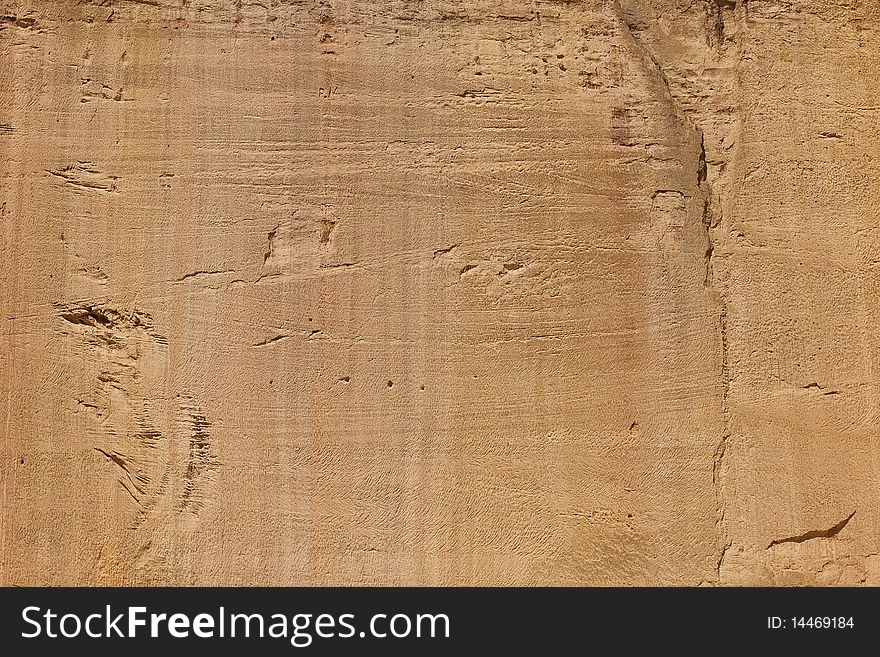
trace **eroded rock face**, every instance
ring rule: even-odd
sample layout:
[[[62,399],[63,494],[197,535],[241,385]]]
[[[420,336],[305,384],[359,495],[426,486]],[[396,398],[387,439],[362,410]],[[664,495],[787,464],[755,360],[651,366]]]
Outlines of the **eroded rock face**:
[[[0,276],[0,434],[2,438],[2,584],[879,584],[877,496],[880,229],[877,217],[880,7],[857,0],[316,1],[22,1],[5,2],[0,27]]]

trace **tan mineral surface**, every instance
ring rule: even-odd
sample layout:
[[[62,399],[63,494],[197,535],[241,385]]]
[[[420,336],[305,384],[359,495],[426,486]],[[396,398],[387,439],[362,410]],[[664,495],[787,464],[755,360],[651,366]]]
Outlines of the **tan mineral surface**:
[[[588,584],[594,585],[880,584],[880,4],[874,0],[0,0],[0,584]]]

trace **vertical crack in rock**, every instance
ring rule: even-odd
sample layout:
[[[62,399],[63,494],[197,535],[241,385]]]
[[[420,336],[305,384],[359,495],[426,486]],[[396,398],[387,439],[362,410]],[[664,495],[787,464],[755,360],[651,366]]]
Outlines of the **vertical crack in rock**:
[[[666,67],[652,49],[648,38],[639,35],[651,28],[640,28],[631,12],[627,11],[620,0],[614,0],[614,7],[624,32],[659,83],[662,97],[680,123],[693,132],[697,153],[696,185],[702,197],[702,225],[706,233],[705,274],[704,283],[716,299],[718,306],[718,331],[720,343],[720,372],[722,428],[721,435],[713,456],[712,477],[716,501],[716,523],[719,545],[715,577],[719,584],[725,556],[732,543],[727,534],[725,519],[725,496],[724,467],[731,435],[729,402],[730,374],[728,331],[728,292],[725,272],[716,257],[723,247],[716,229],[722,223],[726,165],[733,156],[733,152],[725,153],[721,143],[712,148],[711,158],[707,155],[706,132],[705,124],[720,123],[732,133],[737,130],[736,107],[728,107],[726,113],[715,105],[724,104],[711,80],[700,80],[701,73],[683,66],[675,78],[668,68],[675,70],[676,61]],[[717,69],[724,69],[725,50],[729,45],[738,50],[737,33],[726,28],[725,13],[738,17],[744,9],[744,0],[703,0],[706,29],[706,46]],[[691,105],[692,88],[704,84],[701,105]],[[730,83],[736,85],[735,73],[730,71]],[[636,4],[633,11],[639,11]]]

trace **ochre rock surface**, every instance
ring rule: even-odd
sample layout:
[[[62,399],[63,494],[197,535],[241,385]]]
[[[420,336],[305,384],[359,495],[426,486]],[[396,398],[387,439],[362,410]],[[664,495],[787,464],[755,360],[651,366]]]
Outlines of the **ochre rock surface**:
[[[80,0],[3,0],[0,7],[0,473],[0,584],[675,584],[880,584],[878,477],[880,465],[880,184],[880,4],[863,0]]]

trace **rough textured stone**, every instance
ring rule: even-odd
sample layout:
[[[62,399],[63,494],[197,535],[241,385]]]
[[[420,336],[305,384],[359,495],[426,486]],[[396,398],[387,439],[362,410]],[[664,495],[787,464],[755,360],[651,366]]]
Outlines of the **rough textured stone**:
[[[880,5],[860,0],[586,0],[581,1],[441,0],[3,0],[0,4],[0,416],[2,496],[0,583],[21,584],[878,584],[878,443],[880,268],[878,125],[880,114]]]

